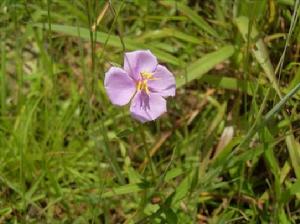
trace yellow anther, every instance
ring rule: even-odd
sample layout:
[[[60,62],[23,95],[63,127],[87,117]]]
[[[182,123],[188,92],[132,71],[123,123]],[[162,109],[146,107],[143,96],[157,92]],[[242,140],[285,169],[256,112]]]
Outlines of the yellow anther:
[[[145,72],[141,72],[141,75],[143,79],[149,79],[149,81],[152,77],[154,75],[151,73]]]
[[[142,82],[140,80],[137,84],[137,90],[141,90],[142,88]]]
[[[152,80],[158,80],[158,78],[153,77],[153,73],[146,72],[142,72],[140,73],[143,79],[154,81]]]
[[[142,78],[137,84],[137,87],[136,87],[138,91],[142,91],[140,90],[147,92],[145,93],[149,95],[150,92],[148,87],[148,83],[147,83],[148,81],[157,80],[157,78],[154,78],[152,73],[146,72],[142,72],[140,73]]]
[[[138,91],[142,91],[141,90],[146,92],[148,95],[150,93],[147,82],[147,80],[141,80],[137,83],[137,87],[136,87]]]

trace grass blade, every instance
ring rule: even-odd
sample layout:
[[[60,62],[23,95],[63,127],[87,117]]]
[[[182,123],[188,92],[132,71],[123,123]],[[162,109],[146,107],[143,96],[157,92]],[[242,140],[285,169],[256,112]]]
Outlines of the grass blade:
[[[257,91],[265,95],[267,91],[266,90],[265,86],[256,82],[248,80],[242,80],[232,77],[228,77],[224,75],[216,74],[204,74],[200,80],[200,82],[204,82],[209,84],[215,87],[216,88],[222,88],[231,90],[240,91],[249,95],[251,96],[255,95],[256,90],[258,84],[258,89]]]
[[[201,29],[205,32],[209,34],[214,37],[219,37],[218,33],[200,16],[193,10],[184,4],[179,2],[167,1],[162,1],[160,2],[162,5],[169,6],[174,6],[185,15],[190,19]]]
[[[294,95],[300,88],[300,83],[294,88],[284,97],[283,97],[277,81],[275,76],[275,72],[270,60],[267,50],[266,46],[260,37],[255,43],[255,48],[252,49],[253,56],[254,56],[261,66],[270,82],[277,94],[281,99],[279,103],[274,106],[273,109],[268,112],[264,117],[262,121],[258,126],[254,125],[248,133],[243,143],[247,142],[253,135],[257,131],[267,123],[274,114],[278,112],[281,107],[286,103],[288,99]],[[288,134],[285,139],[286,144],[289,151],[291,161],[295,172],[297,177],[300,178],[300,153],[297,147],[297,143],[293,135],[291,134]],[[236,19],[236,24],[245,41],[248,41],[249,36],[251,40],[255,40],[258,36],[258,30],[254,27],[249,27],[249,19],[246,17],[240,17]],[[285,118],[289,123],[290,128],[292,133],[292,128],[291,123],[287,114],[283,112]],[[249,35],[249,28],[252,29]]]
[[[203,41],[198,38],[198,37],[188,34],[185,33],[172,28],[165,28],[158,30],[154,30],[146,32],[140,39],[142,40],[149,39],[156,39],[169,37],[173,37],[183,41],[195,44],[201,44]]]
[[[218,64],[224,61],[232,56],[234,52],[234,47],[230,45],[228,45],[214,52],[210,53],[207,54],[190,65],[187,70],[187,75],[185,76],[181,76],[177,77],[176,83],[177,87],[178,88],[194,80],[195,79],[199,79],[207,72],[213,68]]]
[[[250,38],[250,41],[255,41],[255,47],[252,48],[252,53],[255,59],[257,60],[264,71],[271,84],[279,96],[282,97],[281,90],[280,92],[279,86],[275,77],[275,72],[270,60],[268,52],[266,47],[262,39],[258,37],[258,33],[257,29],[253,26],[249,27],[249,20],[247,17],[241,16],[236,19],[236,24],[245,41],[247,42]],[[251,28],[250,34],[249,32],[250,28]]]
[[[248,142],[256,132],[266,125],[275,114],[279,112],[279,111],[287,102],[290,98],[300,90],[300,82],[298,85],[287,94],[262,118],[262,121],[254,125],[250,130],[245,138],[240,145],[241,146]],[[293,136],[290,135],[286,137],[286,142],[289,150],[291,154],[291,161],[296,160],[291,164],[296,164],[296,167],[300,168],[300,150],[296,150],[297,146]],[[299,176],[300,178],[300,174],[299,172]],[[299,171],[300,173],[300,169],[299,168]]]
[[[160,50],[155,47],[151,46],[151,44],[146,44],[138,42],[135,41],[128,37],[124,37],[123,39],[126,49],[126,50],[149,49],[161,60],[168,63],[175,65],[180,65],[180,61],[175,57],[165,52]],[[76,37],[79,37],[85,40],[89,41],[90,39],[90,30],[86,28],[66,25],[52,24],[51,29],[56,32]],[[121,41],[119,37],[115,35],[108,34],[103,32],[97,32],[97,42],[104,44],[106,43],[109,46],[118,48],[123,49],[123,46]],[[45,27],[41,24],[37,23],[37,24],[33,25],[40,28],[44,28],[48,29]],[[78,33],[80,33],[80,36],[78,36]]]

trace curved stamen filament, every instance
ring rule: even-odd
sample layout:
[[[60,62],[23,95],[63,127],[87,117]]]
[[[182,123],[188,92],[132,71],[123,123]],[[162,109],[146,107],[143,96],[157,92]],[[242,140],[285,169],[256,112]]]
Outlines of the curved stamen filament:
[[[153,73],[143,72],[141,72],[141,75],[143,79],[152,80],[158,80],[158,78],[154,77],[153,78]]]
[[[148,80],[142,80],[138,82],[137,85],[137,90],[140,90],[138,91],[142,90],[146,92],[148,95],[150,92],[148,88],[147,81]]]
[[[139,91],[143,90],[144,91],[148,94],[150,93],[148,86],[148,80],[152,81],[153,80],[157,80],[157,78],[153,77],[153,74],[148,72],[142,72],[140,73],[142,78],[142,79],[137,82],[137,90]]]

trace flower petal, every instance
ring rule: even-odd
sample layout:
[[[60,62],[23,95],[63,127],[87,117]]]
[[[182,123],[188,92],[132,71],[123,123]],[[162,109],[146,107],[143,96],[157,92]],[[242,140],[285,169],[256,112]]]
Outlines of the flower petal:
[[[134,81],[132,79],[123,69],[115,67],[111,67],[106,73],[105,76],[105,80],[104,82],[105,88],[110,99],[113,104],[116,105],[122,106],[127,104],[133,96],[136,90],[136,86]]]
[[[158,94],[156,93],[151,93],[148,95],[143,91],[139,91],[134,97],[131,102],[130,111],[133,117],[143,123],[149,121],[155,120],[156,119],[165,112],[167,111],[166,104],[166,100]]]
[[[125,53],[124,62],[124,70],[135,80],[139,80],[140,78],[140,73],[143,72],[147,72],[151,73],[155,70],[158,63],[156,57],[149,51],[151,50],[136,50],[138,51],[129,52]]]
[[[175,96],[176,88],[176,84],[175,79],[173,75],[165,66],[159,65],[158,65],[153,75],[154,80],[149,80],[148,82],[148,86],[150,90],[150,91],[155,92],[159,94],[164,97],[173,96]]]

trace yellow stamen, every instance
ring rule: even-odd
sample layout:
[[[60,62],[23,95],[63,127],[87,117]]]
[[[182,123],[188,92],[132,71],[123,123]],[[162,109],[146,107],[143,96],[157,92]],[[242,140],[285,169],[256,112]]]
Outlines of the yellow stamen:
[[[139,81],[137,84],[137,90],[141,90],[142,88],[142,83]]]
[[[152,76],[152,73],[145,72],[141,72],[141,75],[143,79],[148,79],[152,78],[153,74]]]
[[[145,91],[148,95],[150,92],[147,84],[147,80],[142,80],[138,82],[137,85],[137,90],[141,91],[141,90]]]
[[[141,75],[143,79],[152,80],[156,80],[158,79],[153,77],[153,73],[145,72],[141,72]]]
[[[136,87],[138,91],[144,90],[142,91],[145,91],[148,96],[150,92],[149,90],[147,81],[150,80],[150,81],[155,80],[157,80],[157,78],[154,78],[152,73],[146,72],[141,72],[140,75],[141,73],[142,80],[138,81],[137,86],[138,87]]]
[[[147,95],[148,93],[148,96],[150,92],[148,88],[147,81],[145,79],[144,83],[145,81],[145,91]]]

